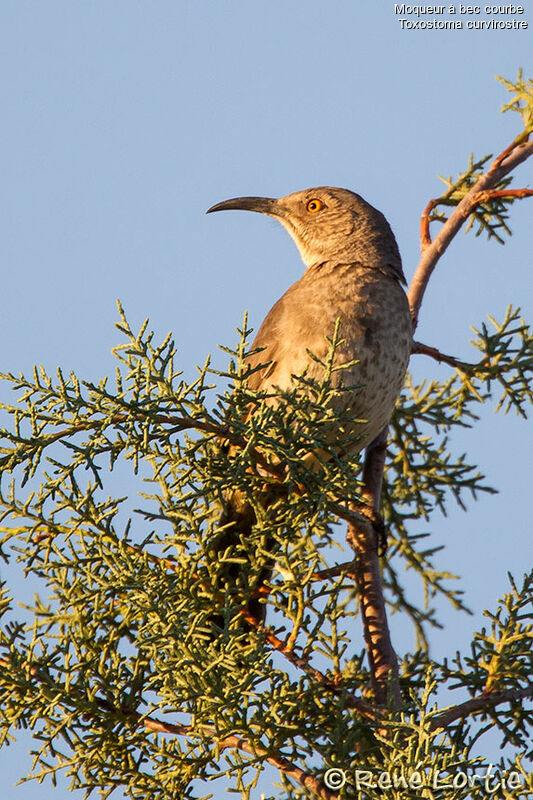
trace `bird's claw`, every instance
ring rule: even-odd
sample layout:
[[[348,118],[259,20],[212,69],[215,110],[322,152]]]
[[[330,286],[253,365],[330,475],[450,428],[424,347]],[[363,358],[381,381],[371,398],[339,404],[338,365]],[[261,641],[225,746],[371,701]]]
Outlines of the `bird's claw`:
[[[372,521],[372,527],[376,537],[378,557],[382,557],[386,554],[388,542],[388,531],[383,518],[378,512],[375,512],[374,518]]]
[[[357,512],[369,522],[374,533],[377,552],[380,557],[385,555],[387,549],[388,539],[388,531],[383,518],[379,512],[374,509],[372,505],[369,503],[361,505],[357,508]]]

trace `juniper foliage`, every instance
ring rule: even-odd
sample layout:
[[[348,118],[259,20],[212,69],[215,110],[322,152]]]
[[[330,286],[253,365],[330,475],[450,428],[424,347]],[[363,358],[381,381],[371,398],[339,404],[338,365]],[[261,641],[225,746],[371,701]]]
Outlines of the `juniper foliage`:
[[[353,554],[345,544],[344,523],[357,524],[356,504],[363,499],[359,456],[352,454],[347,412],[334,412],[332,398],[354,387],[333,387],[340,331],[333,331],[320,382],[303,374],[293,391],[281,393],[275,405],[248,388],[250,333],[245,319],[225,372],[213,371],[208,358],[191,382],[176,368],[176,350],[170,335],[159,343],[146,322],[135,333],[120,306],[116,378],[93,383],[72,374],[1,375],[16,399],[1,404],[4,421],[0,451],[1,555],[16,562],[39,591],[32,604],[17,610],[5,584],[0,597],[0,745],[8,746],[18,730],[30,729],[35,743],[29,778],[54,782],[64,774],[71,788],[108,797],[118,788],[130,799],[201,798],[217,782],[248,799],[266,765],[279,769],[284,797],[420,798],[467,798],[485,797],[487,784],[505,776],[513,797],[526,797],[531,788],[527,765],[531,721],[531,575],[510,580],[510,590],[487,615],[489,624],[474,635],[470,650],[440,664],[428,655],[430,629],[440,625],[435,606],[439,597],[467,610],[454,576],[440,568],[437,548],[411,526],[416,519],[431,524],[434,514],[493,490],[466,454],[454,452],[453,430],[475,425],[485,403],[495,401],[497,410],[525,416],[531,399],[532,336],[518,309],[509,307],[500,323],[492,316],[475,330],[476,360],[443,368],[444,378],[417,384],[408,376],[391,423],[382,502],[390,548],[383,563],[384,598],[390,610],[409,616],[417,634],[417,649],[400,654],[400,709],[374,704],[372,678],[360,630],[361,599],[355,590]],[[258,520],[247,547],[215,555],[223,531],[219,515],[228,495],[237,490],[247,496]],[[267,625],[250,629],[243,613],[265,560],[276,564],[264,601],[267,606]],[[505,747],[498,769],[482,781],[488,765],[474,753],[480,736],[496,728]],[[506,226],[502,208],[488,202],[475,219],[494,237]],[[457,202],[486,162],[475,162],[441,199],[444,205]],[[221,590],[221,577],[230,561],[247,569],[245,580]],[[410,597],[402,578],[406,569],[417,574],[424,590],[422,603]],[[509,109],[531,104],[531,87],[519,77]],[[446,690],[456,689],[461,701],[447,709],[436,705]],[[331,452],[318,468],[307,466],[306,453]]]

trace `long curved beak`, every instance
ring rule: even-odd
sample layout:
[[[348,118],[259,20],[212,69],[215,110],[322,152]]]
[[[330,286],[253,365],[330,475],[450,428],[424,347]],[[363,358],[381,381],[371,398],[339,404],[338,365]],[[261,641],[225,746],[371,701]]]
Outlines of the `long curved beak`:
[[[280,211],[277,199],[262,197],[239,197],[226,200],[214,205],[208,209],[206,213],[210,213],[225,210],[241,210],[252,211],[269,215],[279,216]]]

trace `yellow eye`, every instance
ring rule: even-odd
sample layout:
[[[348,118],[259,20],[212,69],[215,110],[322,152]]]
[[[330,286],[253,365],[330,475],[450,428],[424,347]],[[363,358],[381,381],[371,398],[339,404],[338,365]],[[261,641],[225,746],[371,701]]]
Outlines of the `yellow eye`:
[[[321,210],[324,206],[321,200],[316,198],[309,200],[306,207],[308,212],[315,213]]]

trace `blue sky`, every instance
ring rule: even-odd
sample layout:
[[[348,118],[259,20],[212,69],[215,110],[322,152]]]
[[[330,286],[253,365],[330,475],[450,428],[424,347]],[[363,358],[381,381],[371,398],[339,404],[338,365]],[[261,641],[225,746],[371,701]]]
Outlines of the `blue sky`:
[[[256,214],[203,214],[213,203],[237,195],[282,195],[314,185],[331,184],[353,189],[386,214],[397,236],[409,279],[417,262],[419,216],[428,199],[443,191],[437,175],[458,174],[472,149],[479,156],[502,149],[520,129],[518,116],[498,113],[508,96],[494,75],[515,78],[519,65],[532,75],[533,28],[523,31],[401,31],[393,3],[358,0],[272,0],[269,4],[243,0],[70,1],[6,0],[0,6],[0,99],[2,114],[0,249],[3,267],[2,371],[28,371],[36,361],[53,370],[57,364],[92,379],[114,370],[110,349],[117,343],[115,299],[120,298],[134,326],[148,316],[160,337],[173,330],[186,375],[221,343],[232,345],[245,308],[254,327],[303,268],[293,244],[279,225]],[[463,617],[443,607],[444,631],[433,638],[436,657],[464,646],[481,623],[481,611],[507,589],[507,569],[519,577],[529,563],[528,513],[531,437],[529,424],[513,417],[496,417],[488,407],[478,428],[454,439],[456,451],[467,451],[501,493],[433,522],[434,541],[447,544],[437,563],[462,575],[466,598],[476,616]],[[531,319],[531,201],[522,201],[512,212],[513,237],[504,247],[461,234],[439,266],[426,297],[416,338],[467,359],[472,357],[470,328],[490,313],[501,319],[509,301],[518,304]],[[12,787],[28,763],[24,745],[0,753],[0,792],[9,800],[34,797],[38,786]],[[417,377],[448,374],[419,355],[415,367]],[[67,797],[66,787],[38,789],[40,799]],[[524,165],[516,185],[532,184],[531,165]],[[522,18],[533,22],[530,1]],[[409,636],[395,620],[393,631]]]

